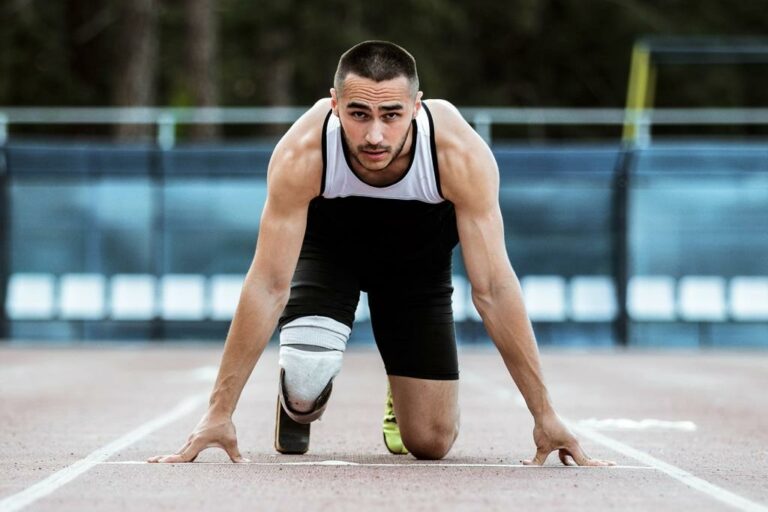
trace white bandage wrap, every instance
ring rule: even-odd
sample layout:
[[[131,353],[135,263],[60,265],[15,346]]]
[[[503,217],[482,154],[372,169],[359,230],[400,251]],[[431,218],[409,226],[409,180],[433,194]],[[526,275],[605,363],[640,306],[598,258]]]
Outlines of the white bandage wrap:
[[[296,319],[284,325],[280,333],[279,365],[284,370],[283,385],[284,398],[288,401],[287,406],[293,411],[301,413],[310,413],[314,411],[318,398],[341,368],[343,355],[351,330],[348,326],[327,317],[309,316]]]
[[[307,316],[298,318],[284,325],[280,332],[280,343],[281,347],[288,345],[310,345],[331,350],[344,351],[351,332],[349,327],[329,317],[317,316]]]

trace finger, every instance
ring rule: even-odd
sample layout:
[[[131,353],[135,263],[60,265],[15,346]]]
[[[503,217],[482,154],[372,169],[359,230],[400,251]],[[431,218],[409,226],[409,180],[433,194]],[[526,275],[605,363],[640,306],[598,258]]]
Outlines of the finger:
[[[181,463],[194,462],[198,455],[206,446],[198,440],[187,442],[183,448],[176,452],[177,453],[161,456],[156,456],[149,459],[148,462],[167,463]]]
[[[574,460],[579,466],[587,466],[591,465],[592,460],[583,450],[578,442],[574,440],[571,445],[564,449]]]
[[[566,466],[575,466],[576,464],[573,460],[570,454],[567,450],[561,448],[558,452],[559,458],[562,464]]]
[[[170,455],[161,456],[157,457],[153,462],[162,463],[183,463],[187,462],[181,455],[177,454],[168,454]]]
[[[188,442],[185,449],[181,451],[181,453],[177,454],[179,459],[178,462],[194,462],[198,455],[202,451],[208,447],[208,443],[200,437],[197,437],[190,442]]]
[[[163,456],[156,457],[157,460],[153,462],[164,463],[191,463],[195,461],[199,453],[190,455],[188,454],[171,454]]]
[[[157,463],[180,462],[184,462],[179,454],[172,454],[162,455],[158,455],[148,458],[147,461],[149,463]]]
[[[521,462],[525,465],[538,465],[540,466],[544,464],[548,456],[551,451],[546,449],[541,448],[537,448],[537,452],[535,456],[532,460],[524,460]]]
[[[223,447],[233,463],[241,463],[250,462],[250,460],[243,457],[239,450],[238,445],[236,440],[233,440],[226,443]]]
[[[190,436],[190,437],[183,446],[176,451],[175,450],[174,454],[179,455],[181,454],[189,447],[193,440],[192,436]]]
[[[576,441],[570,448],[566,449],[569,455],[573,458],[577,465],[582,466],[608,466],[615,465],[615,462],[597,459],[593,459],[587,455]]]
[[[614,466],[616,463],[612,461],[590,458],[588,463],[584,464],[584,466],[598,467],[607,466]]]

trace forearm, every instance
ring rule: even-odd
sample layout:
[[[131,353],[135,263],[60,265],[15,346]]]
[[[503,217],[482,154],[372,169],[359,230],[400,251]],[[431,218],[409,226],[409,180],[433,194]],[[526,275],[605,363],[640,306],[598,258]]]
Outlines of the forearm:
[[[232,415],[244,386],[271,336],[287,299],[287,293],[271,291],[257,281],[245,285],[227,337],[217,378],[210,400],[210,410],[218,414]]]
[[[499,351],[509,372],[523,396],[534,418],[552,412],[552,404],[543,378],[538,349],[533,330],[525,309],[519,283],[516,277],[513,275],[497,284],[485,294],[473,294],[473,299],[488,332]]]

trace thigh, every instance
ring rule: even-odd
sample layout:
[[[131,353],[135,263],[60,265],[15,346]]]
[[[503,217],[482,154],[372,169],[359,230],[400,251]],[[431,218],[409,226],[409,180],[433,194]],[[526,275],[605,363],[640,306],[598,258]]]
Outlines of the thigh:
[[[458,380],[458,362],[451,299],[453,289],[451,283],[451,253],[416,262],[407,268],[379,274],[368,290],[368,296],[373,333],[388,375],[392,375],[431,380]]]
[[[458,434],[459,428],[458,380],[431,380],[389,375],[389,378],[397,421],[404,445],[418,458],[437,459],[444,457],[452,446]]]
[[[329,317],[352,328],[360,293],[359,277],[353,266],[346,263],[343,257],[321,243],[305,240],[303,244],[291,284],[290,297],[285,309],[282,314],[279,323],[280,328],[296,318],[315,315]]]
[[[450,424],[457,423],[459,415],[458,398],[458,380],[433,380],[389,375],[389,377],[398,425],[408,427],[410,423],[431,423]]]

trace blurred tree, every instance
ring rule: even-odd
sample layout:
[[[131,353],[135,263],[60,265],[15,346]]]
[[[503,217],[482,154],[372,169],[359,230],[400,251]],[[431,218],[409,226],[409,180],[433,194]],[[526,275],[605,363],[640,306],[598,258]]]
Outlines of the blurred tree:
[[[28,104],[49,105],[58,103],[64,98],[70,101],[77,101],[85,85],[71,68],[73,44],[69,12],[66,3],[49,3],[38,0],[18,1],[0,3],[0,74],[0,104]]]
[[[65,46],[69,62],[69,72],[61,72],[62,76],[71,80],[73,89],[76,93],[72,103],[88,105],[96,105],[108,103],[103,92],[109,89],[113,75],[111,68],[113,60],[113,49],[110,43],[112,38],[117,33],[119,12],[114,0],[80,0],[66,2],[67,38]]]
[[[634,40],[643,35],[767,35],[766,0],[735,2],[722,0],[478,0],[390,0],[383,7],[344,0],[259,0],[84,0],[6,0],[0,3],[0,105],[306,105],[327,94],[339,54],[364,39],[388,39],[403,45],[416,56],[426,97],[443,97],[461,105],[622,107],[625,100],[630,54]],[[659,75],[658,106],[768,106],[767,66],[666,66]],[[551,134],[538,129],[531,134]]]
[[[158,45],[158,8],[156,0],[131,0],[133,1],[121,3],[119,34],[116,38],[115,56],[115,65],[113,71],[112,103],[117,106],[145,106],[154,104],[156,87],[155,81]],[[116,134],[121,140],[149,134],[153,127],[142,125],[117,125]]]
[[[186,35],[186,82],[191,91],[192,105],[206,107],[216,106],[218,102],[218,90],[216,65],[218,56],[217,51],[217,17],[218,13],[214,8],[214,0],[184,0],[187,26]],[[219,132],[219,126],[214,124],[203,124],[191,126],[191,136],[198,138],[209,138],[217,136]]]

